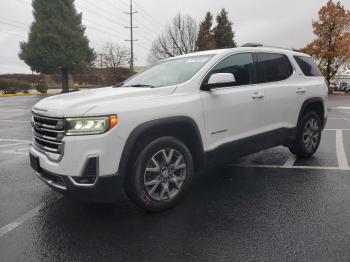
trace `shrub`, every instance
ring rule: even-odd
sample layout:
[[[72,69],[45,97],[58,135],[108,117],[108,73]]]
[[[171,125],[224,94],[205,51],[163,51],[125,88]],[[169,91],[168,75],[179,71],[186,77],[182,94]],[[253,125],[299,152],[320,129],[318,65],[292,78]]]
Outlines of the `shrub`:
[[[31,86],[30,84],[25,82],[14,80],[8,80],[0,79],[0,90],[3,90],[5,94],[15,94],[20,91],[25,92],[23,93],[28,93],[29,90]]]
[[[35,86],[35,87],[38,92],[42,94],[48,93],[47,92],[48,88],[46,84],[42,83],[40,83]]]
[[[13,87],[9,87],[11,88],[8,88],[4,90],[4,94],[15,94],[19,91],[15,88]]]
[[[28,83],[23,82],[19,82],[19,84],[18,82],[16,86],[15,84],[15,88],[20,91],[26,94],[27,92],[28,94],[30,87],[31,89],[31,85]]]

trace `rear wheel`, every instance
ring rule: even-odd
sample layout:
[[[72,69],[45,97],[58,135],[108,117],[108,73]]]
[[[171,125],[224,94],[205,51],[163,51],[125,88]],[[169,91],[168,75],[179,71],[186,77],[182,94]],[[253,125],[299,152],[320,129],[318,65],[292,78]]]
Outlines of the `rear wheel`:
[[[135,163],[127,177],[126,192],[130,199],[146,210],[155,212],[165,210],[175,205],[183,196],[189,187],[193,176],[193,162],[191,154],[187,146],[177,139],[173,137],[164,137],[156,139],[148,144],[135,155]]]
[[[303,117],[299,126],[297,136],[295,140],[289,147],[290,151],[295,155],[299,157],[311,157],[317,150],[319,146],[321,140],[322,124],[320,118],[318,114],[314,112],[307,112]]]

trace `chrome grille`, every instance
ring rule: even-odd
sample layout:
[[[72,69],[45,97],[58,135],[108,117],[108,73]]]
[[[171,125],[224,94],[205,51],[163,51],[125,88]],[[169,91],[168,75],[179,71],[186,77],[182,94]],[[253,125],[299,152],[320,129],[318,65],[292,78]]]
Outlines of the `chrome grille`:
[[[65,131],[64,126],[64,118],[55,118],[40,116],[33,113],[32,119],[33,141],[33,145],[39,149],[45,152],[61,155],[63,154],[63,140]]]

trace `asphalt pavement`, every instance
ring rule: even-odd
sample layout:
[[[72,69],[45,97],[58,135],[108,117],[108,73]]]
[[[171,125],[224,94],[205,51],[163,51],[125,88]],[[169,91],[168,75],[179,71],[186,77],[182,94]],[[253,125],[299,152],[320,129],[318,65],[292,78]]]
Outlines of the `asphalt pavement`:
[[[179,205],[168,211],[158,214],[148,214],[124,198],[113,204],[88,204],[67,199],[52,191],[37,178],[29,165],[28,154],[31,138],[30,109],[41,97],[20,97],[0,98],[0,261],[191,261],[350,261],[350,96],[329,97],[329,118],[319,150],[310,160],[295,159],[285,147],[274,148],[239,159],[227,166],[215,168],[196,177],[189,193]]]

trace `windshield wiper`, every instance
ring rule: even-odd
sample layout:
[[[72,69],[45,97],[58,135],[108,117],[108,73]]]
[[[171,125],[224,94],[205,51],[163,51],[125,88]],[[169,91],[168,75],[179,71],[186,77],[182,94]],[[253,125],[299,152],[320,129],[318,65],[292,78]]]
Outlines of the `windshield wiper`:
[[[120,83],[116,85],[112,86],[115,87],[113,88],[120,87],[125,83],[123,82],[121,83]]]
[[[134,85],[126,86],[122,86],[125,87],[147,87],[154,88],[156,87],[152,85],[142,84],[132,84]]]

